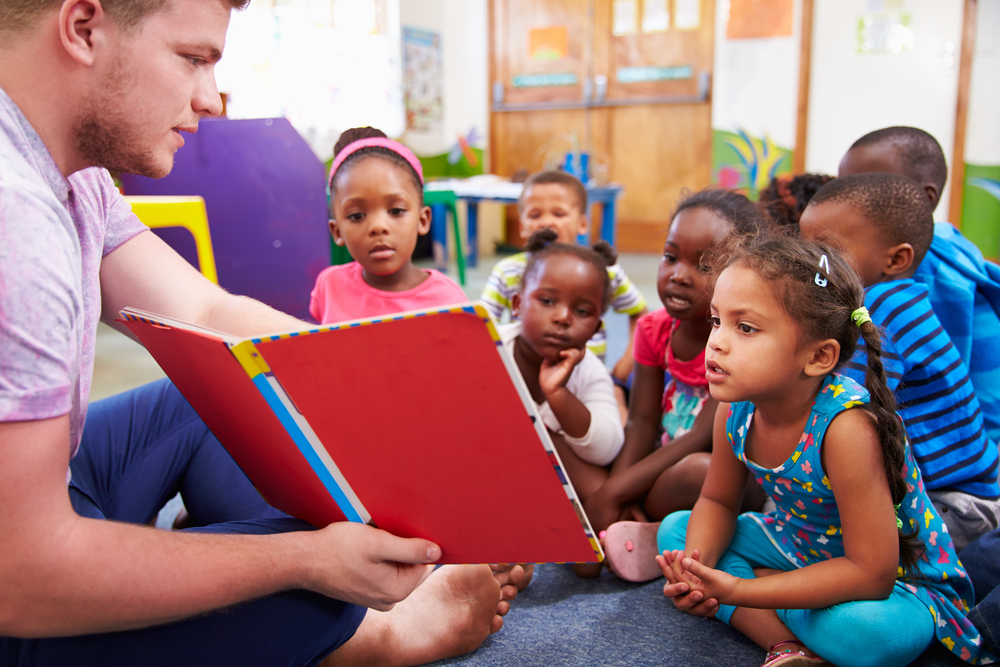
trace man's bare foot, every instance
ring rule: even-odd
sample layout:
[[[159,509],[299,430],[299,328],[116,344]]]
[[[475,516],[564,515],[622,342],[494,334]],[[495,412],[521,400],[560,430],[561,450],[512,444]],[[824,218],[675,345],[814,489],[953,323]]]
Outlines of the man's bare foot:
[[[488,565],[465,565],[439,567],[407,598],[387,612],[368,611],[359,629],[351,639],[323,661],[323,667],[335,667],[341,665],[367,665],[406,666],[423,664],[468,653],[478,648],[488,635],[499,630],[503,622],[497,610],[501,595],[499,582]]]

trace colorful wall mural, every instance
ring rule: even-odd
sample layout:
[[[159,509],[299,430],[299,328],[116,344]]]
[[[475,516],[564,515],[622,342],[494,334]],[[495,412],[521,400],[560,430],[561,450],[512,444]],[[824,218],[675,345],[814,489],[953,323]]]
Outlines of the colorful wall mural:
[[[963,234],[981,249],[985,257],[995,261],[1000,259],[1000,165],[990,166],[966,164],[961,227]]]
[[[735,133],[723,130],[713,129],[712,174],[713,184],[723,188],[740,190],[755,200],[759,191],[767,187],[773,177],[779,174],[790,173],[792,168],[792,150],[777,146],[768,136],[756,137],[750,135],[742,129]]]

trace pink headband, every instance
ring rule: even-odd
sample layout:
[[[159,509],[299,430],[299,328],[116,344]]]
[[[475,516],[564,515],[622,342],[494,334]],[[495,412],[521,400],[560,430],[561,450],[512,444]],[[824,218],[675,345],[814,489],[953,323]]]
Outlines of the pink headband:
[[[421,163],[411,150],[399,142],[391,139],[380,137],[373,137],[358,140],[351,143],[338,153],[331,166],[328,185],[331,189],[335,174],[344,161],[359,150],[368,147],[382,147],[396,153],[406,160],[414,170],[422,185],[424,181]]]

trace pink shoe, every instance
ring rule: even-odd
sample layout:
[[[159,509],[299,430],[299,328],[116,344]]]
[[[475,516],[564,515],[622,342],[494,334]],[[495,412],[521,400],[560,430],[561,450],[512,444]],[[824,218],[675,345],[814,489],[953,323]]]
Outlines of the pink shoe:
[[[603,543],[607,563],[612,572],[626,581],[639,582],[651,581],[663,575],[655,560],[657,553],[656,536],[659,524],[624,521],[612,524],[605,532]]]

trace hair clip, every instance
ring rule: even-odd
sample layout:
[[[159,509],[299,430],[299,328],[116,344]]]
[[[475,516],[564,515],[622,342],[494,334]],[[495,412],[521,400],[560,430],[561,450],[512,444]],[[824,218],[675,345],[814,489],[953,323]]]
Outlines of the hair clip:
[[[829,275],[830,271],[829,263],[827,255],[823,254],[819,262],[819,269],[821,270],[825,269],[826,274]],[[814,279],[815,284],[821,287],[826,287],[828,283],[827,278],[823,277],[818,270]]]

